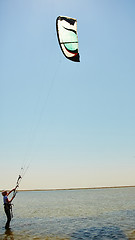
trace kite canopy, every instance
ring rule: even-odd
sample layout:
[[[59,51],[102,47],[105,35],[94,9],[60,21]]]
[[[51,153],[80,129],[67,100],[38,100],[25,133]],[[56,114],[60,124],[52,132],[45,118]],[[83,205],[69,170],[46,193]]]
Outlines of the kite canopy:
[[[56,27],[59,44],[63,53],[67,59],[77,62],[80,62],[80,60],[78,48],[78,44],[77,27],[77,20],[72,18],[60,16],[56,19]]]

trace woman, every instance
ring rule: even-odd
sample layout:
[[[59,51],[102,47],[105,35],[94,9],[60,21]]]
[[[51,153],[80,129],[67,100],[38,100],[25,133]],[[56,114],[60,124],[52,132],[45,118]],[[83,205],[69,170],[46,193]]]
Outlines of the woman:
[[[8,198],[8,195],[12,192],[14,191],[15,192],[16,188],[12,189],[12,190],[8,192],[6,191],[2,191],[3,198],[4,204],[4,209],[7,217],[7,221],[5,227],[5,229],[9,229],[10,225],[11,217],[11,213],[12,207],[11,203],[15,196],[15,194],[13,196],[10,201]]]

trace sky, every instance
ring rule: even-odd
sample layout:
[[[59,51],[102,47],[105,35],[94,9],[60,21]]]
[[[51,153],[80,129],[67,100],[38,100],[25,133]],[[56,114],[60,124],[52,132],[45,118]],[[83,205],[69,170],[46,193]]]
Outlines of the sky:
[[[15,187],[18,176],[22,170],[23,179],[20,183],[20,189],[33,189],[78,188],[135,185],[134,171],[135,167],[135,67],[135,0],[129,0],[48,0],[0,0],[0,7],[0,167],[1,171],[0,178],[0,189],[9,189]],[[56,20],[57,16],[69,16],[77,19],[80,59],[80,63],[75,63],[65,58],[58,44],[56,29]]]

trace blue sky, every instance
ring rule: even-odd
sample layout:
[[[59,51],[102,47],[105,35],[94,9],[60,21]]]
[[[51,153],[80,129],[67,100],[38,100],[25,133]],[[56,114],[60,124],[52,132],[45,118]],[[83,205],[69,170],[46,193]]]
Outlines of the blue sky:
[[[14,187],[21,167],[24,166],[27,170],[20,185],[20,189],[51,188],[90,187],[107,186],[134,185],[135,151],[135,113],[134,109],[135,103],[135,17],[134,13],[135,5],[134,0],[116,0],[112,1],[104,0],[38,0],[8,1],[1,0],[0,5],[0,121],[0,150],[1,172],[0,177],[1,189]],[[68,60],[63,56],[58,44],[55,27],[56,19],[60,15],[76,18],[78,22],[79,49],[81,58],[81,63],[75,63]]]

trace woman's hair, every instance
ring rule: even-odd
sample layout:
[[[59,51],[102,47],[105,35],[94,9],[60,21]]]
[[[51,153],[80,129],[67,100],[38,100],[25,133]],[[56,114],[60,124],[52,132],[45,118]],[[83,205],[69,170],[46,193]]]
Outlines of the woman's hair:
[[[2,194],[4,197],[7,193],[7,191],[5,190],[4,191],[3,189]]]

